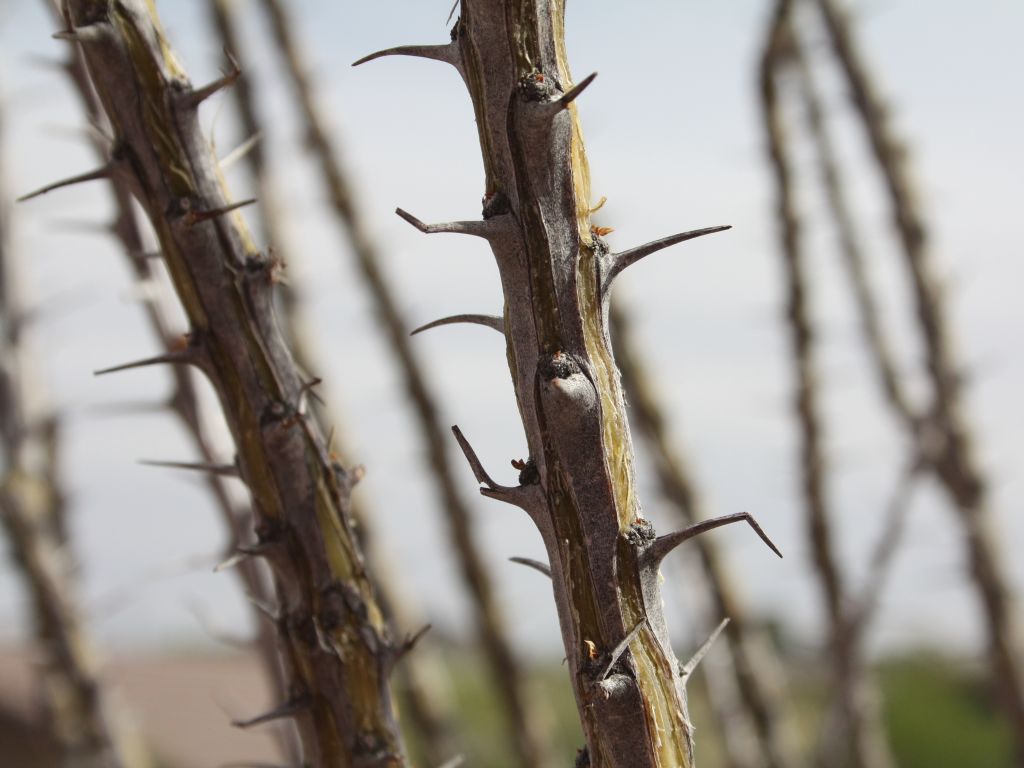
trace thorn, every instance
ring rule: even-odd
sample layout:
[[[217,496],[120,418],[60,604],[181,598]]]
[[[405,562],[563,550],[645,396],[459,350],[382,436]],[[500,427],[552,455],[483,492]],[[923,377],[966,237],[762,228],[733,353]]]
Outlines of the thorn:
[[[424,331],[443,326],[462,323],[482,325],[504,334],[504,318],[500,316],[487,315],[481,314],[458,314],[460,315],[447,316],[421,326],[412,331],[409,335],[414,336]]]
[[[110,27],[108,23],[101,22],[91,24],[82,26],[56,32],[51,37],[58,40],[81,43],[89,43],[96,42],[100,40],[109,33]]]
[[[154,467],[171,468],[205,472],[218,476],[225,477],[239,477],[240,475],[238,468],[235,464],[217,464],[205,462],[186,462],[170,461],[148,460],[138,460],[139,465]]]
[[[164,364],[195,364],[199,361],[194,347],[186,347],[184,349],[112,367],[93,371],[95,376],[105,375],[126,370]]]
[[[270,711],[247,720],[233,720],[232,725],[237,728],[246,729],[258,725],[280,719],[290,718],[309,706],[306,697],[300,697],[286,702],[274,709]]]
[[[533,569],[543,574],[549,578],[552,578],[552,574],[550,566],[540,561],[534,559],[522,557],[509,557],[510,561]]]
[[[451,22],[456,10],[459,6],[461,0],[454,0],[452,7],[448,16],[446,20],[446,25]]]
[[[189,108],[196,108],[204,101],[218,92],[233,85],[241,77],[241,69],[229,52],[225,51],[231,69],[221,77],[205,86],[198,89],[191,89],[184,94],[183,105]]]
[[[428,59],[450,64],[458,68],[461,63],[460,50],[455,42],[437,45],[412,45],[398,46],[378,51],[363,57],[353,63],[353,67],[381,58],[389,56],[407,56]]]
[[[221,171],[226,171],[239,161],[249,154],[258,144],[262,137],[261,132],[257,132],[239,145],[226,155],[218,164]]]
[[[213,573],[219,573],[234,567],[253,556],[250,552],[239,549],[219,564],[215,565],[213,569]]]
[[[555,102],[559,110],[567,108],[569,104],[576,100],[589,85],[594,81],[597,76],[597,72],[594,72],[568,91]]]
[[[58,181],[45,186],[23,196],[17,198],[16,202],[24,202],[45,194],[51,191],[81,183],[102,179],[111,178],[115,163],[111,162],[98,169]]]
[[[425,625],[414,634],[406,637],[400,647],[396,649],[391,660],[391,665],[395,666],[407,655],[414,650],[415,647],[426,633],[433,627],[429,623]]]
[[[730,622],[730,618],[726,617],[720,623],[680,671],[679,676],[684,679],[690,676],[711,648],[719,636]]]
[[[626,268],[634,264],[643,258],[658,251],[676,244],[703,236],[731,229],[731,225],[725,225],[694,230],[666,237],[629,250],[614,254],[610,257],[611,261],[606,280],[606,284]]]
[[[281,618],[277,611],[270,605],[254,595],[247,593],[246,597],[250,604],[265,617],[275,624],[279,623]]]
[[[298,397],[300,408],[304,398],[310,398],[316,401],[322,406],[326,407],[326,402],[313,390],[324,381],[319,377],[315,377],[309,381],[303,383],[299,391]]]
[[[495,483],[484,469],[477,455],[457,425],[453,425],[451,429],[471,468],[478,483],[491,491],[502,487]]]
[[[660,537],[650,544],[645,553],[644,557],[651,567],[656,568],[667,554],[688,540],[707,532],[732,523],[741,522],[747,522],[775,554],[782,558],[782,553],[765,533],[755,519],[747,512],[742,512],[710,519],[690,526],[683,530]]]
[[[598,676],[597,681],[599,682],[606,679],[615,665],[626,651],[629,645],[637,635],[646,622],[646,619],[641,619],[636,625],[614,649],[602,673]]]
[[[220,217],[239,209],[256,203],[258,199],[252,198],[213,209],[202,211],[189,210],[185,215],[187,226],[194,226],[200,223]]]
[[[446,233],[451,233],[471,235],[484,238],[489,238],[492,231],[486,220],[472,221],[462,221],[428,225],[409,213],[400,208],[396,208],[396,214],[425,234]]]

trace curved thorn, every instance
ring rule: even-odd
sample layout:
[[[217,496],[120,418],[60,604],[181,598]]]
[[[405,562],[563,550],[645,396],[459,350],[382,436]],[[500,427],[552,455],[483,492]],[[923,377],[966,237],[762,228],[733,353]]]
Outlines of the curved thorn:
[[[222,90],[233,85],[240,78],[242,73],[236,61],[225,50],[232,69],[221,77],[202,87],[188,91],[184,94],[183,103],[186,107],[196,108],[205,100]]]
[[[490,229],[486,221],[459,221],[428,225],[413,215],[400,208],[396,208],[395,213],[420,231],[426,234],[447,233],[463,234],[486,238],[490,236]]]
[[[418,327],[409,334],[413,336],[427,330],[447,325],[464,323],[484,326],[504,334],[504,318],[500,316],[480,314],[460,314],[441,318]]]
[[[111,162],[98,169],[61,180],[47,185],[16,199],[16,202],[24,202],[40,196],[46,194],[51,191],[81,183],[97,180],[109,178],[112,174],[115,164]]]
[[[242,201],[217,208],[203,211],[193,211],[191,210],[186,213],[186,222],[188,226],[193,226],[200,223],[214,219],[227,214],[244,207],[257,203],[257,198],[251,198]]]
[[[110,28],[108,23],[104,22],[97,22],[95,23],[53,33],[51,37],[58,40],[81,43],[89,43],[98,41],[108,34]]]
[[[679,675],[682,678],[687,678],[696,668],[711,648],[719,636],[730,622],[730,618],[726,617],[720,623],[693,655],[690,659],[681,669]]]
[[[252,718],[244,720],[232,720],[231,724],[235,727],[245,729],[258,725],[280,719],[283,719],[292,717],[307,707],[308,703],[305,698],[301,697],[286,702],[270,711]]]
[[[534,559],[523,557],[509,557],[510,561],[533,569],[541,573],[549,578],[552,578],[552,574],[550,566],[540,561]]]
[[[404,641],[401,645],[395,652],[391,660],[392,667],[396,666],[404,657],[414,650],[416,646],[423,637],[433,626],[428,623],[415,633],[406,637]]]
[[[470,466],[477,481],[481,485],[486,487],[482,490],[498,491],[503,488],[494,482],[483,467],[477,455],[457,425],[453,425],[451,429]]]
[[[606,679],[615,665],[619,660],[646,622],[646,619],[641,619],[614,649],[603,671],[597,679],[601,681]]]
[[[223,571],[228,570],[238,565],[242,562],[252,557],[251,553],[240,550],[234,553],[218,564],[214,566],[213,573],[219,573]]]
[[[391,56],[407,56],[428,59],[443,62],[458,67],[460,58],[458,46],[453,43],[434,45],[411,45],[397,46],[375,52],[361,58],[353,63],[353,67],[381,58]]]
[[[611,261],[608,273],[608,282],[626,268],[634,264],[643,258],[658,251],[682,242],[703,236],[731,229],[731,225],[725,225],[699,229],[673,235],[653,241],[629,250],[614,254],[610,257]]]
[[[221,171],[226,171],[239,161],[248,155],[258,144],[262,137],[262,132],[258,131],[233,149],[222,159],[217,163]]]
[[[205,472],[218,476],[227,477],[239,477],[240,474],[236,465],[232,464],[216,464],[205,462],[187,462],[171,461],[149,460],[138,460],[139,464],[145,466],[180,469]]]
[[[656,567],[667,554],[690,539],[723,526],[738,522],[747,522],[775,554],[782,558],[782,553],[765,533],[750,513],[742,512],[710,519],[690,526],[683,530],[660,537],[650,544],[644,555],[649,566]]]
[[[559,109],[563,109],[578,98],[587,87],[592,84],[597,76],[597,72],[594,72],[564,94],[554,103],[558,105]]]
[[[271,605],[250,593],[246,593],[246,597],[249,603],[263,616],[271,621],[272,623],[276,624],[282,619],[277,612]]]
[[[95,376],[105,375],[126,370],[164,364],[196,364],[197,356],[193,348],[187,348],[183,350],[168,353],[128,363],[94,371]]]

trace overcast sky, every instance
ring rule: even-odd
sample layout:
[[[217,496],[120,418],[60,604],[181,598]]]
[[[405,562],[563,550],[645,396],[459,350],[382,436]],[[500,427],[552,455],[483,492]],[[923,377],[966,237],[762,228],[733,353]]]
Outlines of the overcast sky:
[[[818,606],[801,519],[780,276],[754,80],[767,2],[575,1],[568,11],[569,51],[577,78],[595,70],[601,75],[579,102],[597,196],[609,197],[599,222],[616,228],[610,243],[621,249],[676,231],[729,223],[735,229],[655,256],[623,279],[617,295],[632,309],[680,447],[687,452],[712,514],[751,510],[787,554],[780,563],[745,529],[719,531],[754,612],[779,616],[806,643],[820,635]],[[186,443],[170,416],[110,417],[93,413],[97,405],[159,398],[169,385],[160,371],[94,379],[90,371],[154,352],[116,245],[100,236],[58,231],[60,221],[102,221],[109,208],[102,186],[65,190],[16,208],[17,248],[32,301],[69,300],[71,308],[38,325],[32,336],[52,399],[70,414],[66,463],[85,590],[98,634],[108,643],[159,645],[207,642],[203,622],[234,631],[248,619],[230,575],[210,573],[223,533],[198,483],[135,464],[139,458],[188,459]],[[891,104],[897,130],[908,139],[969,381],[969,403],[1016,592],[1024,585],[1022,501],[1024,363],[1018,351],[1024,334],[1022,235],[1019,207],[1024,198],[1022,5],[1014,0],[968,3],[931,0],[858,2],[858,31]],[[501,311],[497,272],[484,243],[422,236],[392,214],[397,204],[430,221],[473,217],[479,210],[482,174],[470,103],[455,72],[432,62],[388,59],[352,70],[351,60],[393,44],[445,41],[448,0],[344,3],[302,0],[292,3],[319,90],[411,327],[450,313]],[[423,612],[442,629],[460,631],[466,610],[399,382],[312,169],[303,161],[288,93],[272,70],[278,65],[253,3],[243,3],[263,111],[274,118],[265,137],[286,202],[291,281],[303,292],[326,362],[325,387],[368,478],[359,491],[375,511],[386,549]],[[900,435],[887,423],[861,347],[830,231],[822,228],[809,238],[834,476],[830,486],[844,566],[855,586],[863,581],[866,558],[902,458]],[[1,156],[5,188],[16,195],[96,164],[75,132],[83,126],[67,84],[37,60],[62,54],[39,1],[0,2],[0,81],[7,124]],[[909,537],[884,604],[875,642],[891,647],[924,644],[976,648],[981,637],[955,520],[933,488],[923,488],[913,506]],[[524,443],[499,337],[461,326],[416,338],[449,423],[459,423],[498,478],[512,481],[509,459],[523,456]],[[544,579],[507,562],[509,555],[542,556],[541,541],[523,515],[476,495],[472,474],[458,465],[510,619],[522,646],[553,653],[559,646],[554,608]],[[858,131],[836,125],[888,314],[911,367],[917,358],[908,295],[885,229],[884,198]],[[195,81],[211,79],[220,63],[220,45],[208,34],[206,0],[158,3],[170,38]],[[17,635],[23,626],[21,589],[9,570],[0,570],[0,638]],[[203,113],[222,155],[238,142],[226,99]],[[660,529],[668,524],[639,452],[644,500]],[[837,124],[849,113],[831,70],[821,70]],[[687,611],[679,610],[677,639],[685,643],[696,631]],[[821,208],[811,186],[801,201],[809,213]],[[669,597],[689,607],[695,600],[683,585]],[[247,181],[240,172],[229,179],[239,199]],[[800,171],[812,171],[801,151]]]

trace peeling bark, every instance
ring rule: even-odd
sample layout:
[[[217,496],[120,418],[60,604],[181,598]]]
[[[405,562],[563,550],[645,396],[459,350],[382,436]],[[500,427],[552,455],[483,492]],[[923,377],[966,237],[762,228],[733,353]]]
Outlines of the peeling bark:
[[[400,215],[425,232],[466,233],[487,239],[495,256],[505,297],[504,327],[510,368],[531,454],[515,487],[497,485],[485,471],[461,432],[456,433],[485,495],[524,508],[540,531],[547,551],[567,660],[588,747],[579,760],[592,766],[693,766],[693,730],[688,718],[684,686],[664,621],[657,566],[670,538],[679,544],[686,536],[656,538],[635,496],[632,451],[621,388],[608,336],[608,296],[615,273],[649,252],[718,228],[689,233],[615,255],[592,225],[589,176],[574,102],[593,81],[592,75],[576,85],[570,75],[564,41],[564,4],[556,0],[462,0],[460,16],[448,46],[413,46],[372,54],[422,56],[455,65],[468,87],[476,116],[486,176],[482,220],[430,226],[399,210]]]

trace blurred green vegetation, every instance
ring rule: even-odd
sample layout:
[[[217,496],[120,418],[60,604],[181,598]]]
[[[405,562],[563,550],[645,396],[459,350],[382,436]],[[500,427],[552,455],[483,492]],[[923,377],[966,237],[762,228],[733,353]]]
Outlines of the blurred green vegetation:
[[[984,670],[933,652],[922,652],[886,659],[875,670],[885,698],[884,713],[899,768],[1012,768],[1011,730],[996,706]],[[465,746],[466,767],[511,768],[510,753],[492,697],[488,694],[489,680],[479,659],[472,652],[451,650],[445,654],[451,669],[451,691],[460,741]],[[555,764],[570,768],[583,741],[564,664],[541,664],[530,669],[530,686],[537,720],[543,725]],[[805,671],[813,666],[801,663],[802,674],[789,682],[798,733],[802,734],[806,751],[813,747],[813,736],[828,705],[821,673]],[[699,675],[690,689],[691,718],[696,724],[697,763],[703,768],[720,768],[723,763],[721,734],[715,729]]]

